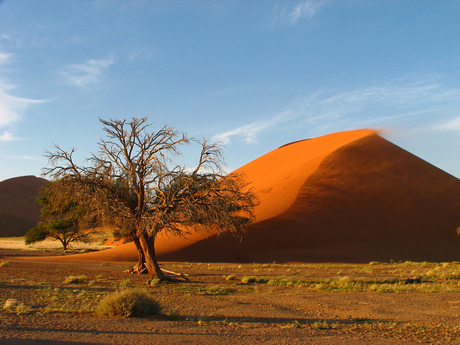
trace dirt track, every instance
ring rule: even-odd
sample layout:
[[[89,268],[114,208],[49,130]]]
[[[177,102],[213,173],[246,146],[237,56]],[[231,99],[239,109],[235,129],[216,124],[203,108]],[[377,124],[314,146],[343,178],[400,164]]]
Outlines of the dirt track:
[[[130,263],[81,263],[45,261],[23,261],[14,256],[15,251],[1,251],[2,261],[9,261],[8,265],[0,268],[0,305],[8,298],[16,298],[31,308],[24,314],[0,311],[2,344],[40,344],[45,342],[53,344],[132,344],[136,343],[177,344],[182,343],[205,344],[389,344],[455,343],[460,337],[459,317],[460,305],[458,280],[449,280],[409,286],[398,284],[399,293],[391,292],[353,291],[349,289],[329,289],[322,291],[311,286],[259,283],[243,284],[240,278],[247,276],[275,278],[293,282],[297,279],[320,282],[342,277],[353,280],[360,279],[403,279],[415,271],[422,275],[432,271],[452,270],[455,263],[448,267],[393,264],[376,265],[257,265],[165,263],[165,268],[190,274],[190,282],[169,284],[147,287],[162,305],[162,315],[127,319],[96,316],[91,310],[105,294],[122,286],[145,286],[146,276],[128,275],[122,272]],[[87,283],[72,285],[62,283],[67,276],[87,275]],[[235,274],[234,279],[226,280],[230,274]]]

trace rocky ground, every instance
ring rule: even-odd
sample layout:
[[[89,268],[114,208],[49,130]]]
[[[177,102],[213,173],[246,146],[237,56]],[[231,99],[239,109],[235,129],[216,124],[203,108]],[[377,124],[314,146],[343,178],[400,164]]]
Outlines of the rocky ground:
[[[351,344],[451,344],[460,341],[460,263],[376,263],[356,265],[338,264],[243,264],[163,263],[165,269],[188,274],[191,281],[152,285],[146,285],[147,276],[122,273],[131,263],[97,263],[67,262],[40,260],[40,253],[0,250],[0,305],[14,298],[21,306],[11,310],[0,310],[0,338],[2,344],[142,344],[148,343],[157,344]],[[161,314],[134,318],[99,316],[94,311],[100,300],[111,291],[138,286],[146,287],[162,306]],[[85,277],[80,283],[64,282],[70,276]],[[36,255],[33,260],[23,260],[22,255]]]

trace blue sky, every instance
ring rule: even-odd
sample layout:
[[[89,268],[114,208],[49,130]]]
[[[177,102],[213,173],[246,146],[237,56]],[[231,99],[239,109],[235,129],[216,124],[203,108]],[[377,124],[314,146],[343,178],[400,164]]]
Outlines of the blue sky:
[[[339,131],[363,128],[383,129],[382,136],[455,176],[460,177],[460,4],[458,0],[422,1],[335,0],[262,1],[63,1],[5,0],[0,3],[0,180],[23,175],[39,175],[48,162],[42,155],[56,143],[66,150],[76,146],[79,162],[96,150],[102,131],[98,119],[143,117],[147,115],[157,128],[167,123],[192,136],[223,141],[228,172],[286,143]],[[194,164],[195,152],[187,148],[183,161],[190,165]]]

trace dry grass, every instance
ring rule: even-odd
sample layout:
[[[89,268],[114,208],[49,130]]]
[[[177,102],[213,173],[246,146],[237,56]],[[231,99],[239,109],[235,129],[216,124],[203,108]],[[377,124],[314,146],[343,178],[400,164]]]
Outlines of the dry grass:
[[[103,299],[101,301],[96,309],[96,313],[100,315],[117,316],[129,317],[153,314],[158,314],[161,309],[158,303],[146,289],[138,288],[134,288],[132,289],[126,289],[114,292],[108,295]]]

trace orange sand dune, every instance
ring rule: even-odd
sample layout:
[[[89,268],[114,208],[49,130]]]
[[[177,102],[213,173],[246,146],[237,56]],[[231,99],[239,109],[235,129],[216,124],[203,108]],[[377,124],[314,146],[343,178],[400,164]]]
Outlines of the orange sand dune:
[[[237,170],[246,174],[261,202],[255,211],[256,221],[248,227],[247,233],[241,241],[232,237],[217,238],[194,234],[188,239],[159,237],[156,244],[158,259],[168,261],[239,262],[359,262],[398,260],[429,261],[451,261],[460,259],[460,240],[454,231],[460,224],[460,180],[448,174],[380,137],[374,130],[358,130],[337,133],[285,145],[253,161]],[[80,260],[123,261],[135,261],[136,253],[131,243],[107,251],[80,255]]]

